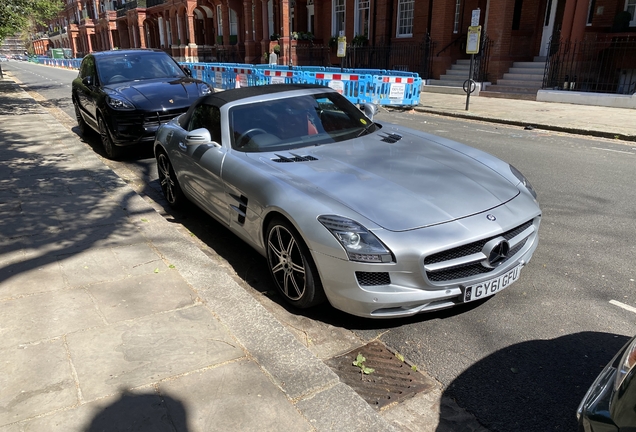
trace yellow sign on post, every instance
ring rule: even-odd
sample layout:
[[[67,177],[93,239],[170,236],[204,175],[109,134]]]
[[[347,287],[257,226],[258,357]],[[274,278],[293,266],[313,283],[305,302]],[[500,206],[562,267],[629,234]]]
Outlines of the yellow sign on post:
[[[479,52],[481,32],[481,26],[469,26],[468,29],[466,52],[468,54],[476,54]]]
[[[337,57],[346,57],[346,37],[344,36],[339,36],[338,38],[337,53]]]

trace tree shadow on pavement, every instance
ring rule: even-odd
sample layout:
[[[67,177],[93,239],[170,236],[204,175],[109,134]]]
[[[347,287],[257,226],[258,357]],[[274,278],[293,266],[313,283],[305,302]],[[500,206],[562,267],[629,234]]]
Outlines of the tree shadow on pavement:
[[[135,394],[125,391],[117,400],[101,410],[92,420],[89,426],[83,429],[87,432],[102,432],[106,431],[113,432],[133,431],[188,432],[186,410],[182,402],[170,396],[152,393],[142,394]]]
[[[534,340],[513,345],[497,351],[472,365],[454,380],[444,392],[444,396],[453,399],[460,406],[474,415],[485,428],[493,432],[522,431],[526,432],[577,431],[575,411],[588,389],[602,369],[629,339],[625,336],[595,332],[582,332],[548,340]],[[436,432],[458,431],[458,425],[452,423],[456,412],[442,404],[440,412],[440,421]]]

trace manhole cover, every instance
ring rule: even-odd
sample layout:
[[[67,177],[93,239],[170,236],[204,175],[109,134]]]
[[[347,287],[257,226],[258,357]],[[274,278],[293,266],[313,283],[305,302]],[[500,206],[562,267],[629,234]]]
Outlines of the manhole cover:
[[[434,382],[418,372],[411,369],[408,364],[400,360],[380,342],[372,342],[364,346],[341,356],[330,359],[325,362],[340,377],[341,381],[353,388],[360,396],[372,406],[379,410],[386,406],[403,400],[413,396],[418,393],[431,390],[434,386]],[[360,367],[352,365],[360,352],[366,359],[364,366],[375,369],[371,374],[363,375]]]

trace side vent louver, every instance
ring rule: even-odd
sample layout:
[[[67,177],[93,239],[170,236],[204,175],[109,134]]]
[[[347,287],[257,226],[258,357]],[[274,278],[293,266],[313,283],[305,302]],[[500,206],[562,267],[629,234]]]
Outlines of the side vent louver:
[[[272,159],[272,161],[280,163],[299,162],[305,162],[318,160],[318,159],[312,156],[306,155],[308,156],[303,156],[291,153],[290,152],[290,156],[285,156],[278,154],[276,154],[277,158],[276,159]]]
[[[245,222],[247,208],[248,198],[241,194],[239,208],[240,212],[238,217],[238,221],[242,226]]]
[[[391,133],[384,136],[383,137],[381,140],[381,141],[386,142],[392,144],[402,139],[402,136],[398,134],[395,133]]]

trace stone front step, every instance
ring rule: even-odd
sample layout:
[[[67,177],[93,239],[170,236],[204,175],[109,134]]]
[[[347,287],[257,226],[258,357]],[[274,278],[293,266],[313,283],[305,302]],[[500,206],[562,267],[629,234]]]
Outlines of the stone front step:
[[[507,73],[515,75],[526,75],[539,76],[543,77],[544,73],[544,69],[534,68],[535,69],[529,68],[511,68]]]
[[[501,86],[512,87],[524,87],[533,88],[537,89],[542,87],[542,80],[519,80],[499,79],[496,84]]]
[[[420,88],[422,93],[434,93],[449,94],[464,95],[466,94],[461,87],[450,86],[432,85],[424,85]],[[420,97],[420,103],[425,103],[425,96]],[[479,95],[478,90],[470,95]]]
[[[490,92],[497,92],[518,93],[531,94],[536,95],[537,91],[541,88],[532,87],[518,86],[508,86],[498,84],[494,85],[490,85],[486,87],[486,90]]]
[[[527,80],[525,79],[536,81],[543,81],[544,73],[519,73],[511,68],[504,76],[506,79],[519,80]]]
[[[536,100],[537,91],[541,89],[543,82],[543,77],[546,63],[544,59],[536,59],[532,62],[515,62],[508,72],[504,74],[502,79],[497,80],[495,85],[488,86],[485,91],[481,92],[481,96],[503,98],[529,100]]]
[[[527,100],[536,101],[536,93],[533,94],[529,93],[522,93],[504,92],[490,91],[486,90],[480,92],[479,96],[481,97],[504,98],[508,99]]]
[[[541,69],[545,69],[545,62],[514,62],[512,67],[515,68],[522,68]]]
[[[443,86],[458,87],[462,87],[465,80],[451,80],[448,79],[444,80],[429,80],[429,85]]]
[[[446,71],[446,76],[450,75],[457,76],[464,76],[468,77],[469,73],[469,69],[450,69]]]

